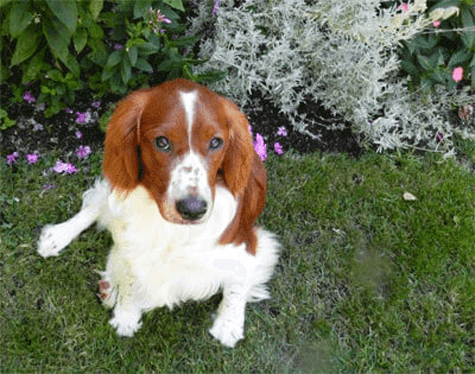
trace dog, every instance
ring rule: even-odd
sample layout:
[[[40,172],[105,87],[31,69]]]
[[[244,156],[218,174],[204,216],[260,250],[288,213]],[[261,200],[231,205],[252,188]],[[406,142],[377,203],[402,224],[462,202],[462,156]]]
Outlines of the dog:
[[[38,243],[38,252],[42,257],[56,256],[75,238],[94,222],[110,231],[114,240],[99,286],[100,298],[104,306],[114,308],[110,322],[119,336],[132,336],[141,326],[142,313],[164,305],[170,308],[188,300],[204,300],[221,291],[223,296],[210,331],[211,335],[227,347],[232,347],[244,337],[245,306],[247,302],[255,302],[270,297],[265,284],[271,277],[278,259],[280,245],[275,235],[254,224],[264,208],[267,190],[267,177],[263,162],[254,149],[247,119],[233,102],[192,81],[177,79],[152,88],[133,92],[119,103],[107,127],[104,150],[103,175],[84,195],[81,211],[66,222],[43,227]]]

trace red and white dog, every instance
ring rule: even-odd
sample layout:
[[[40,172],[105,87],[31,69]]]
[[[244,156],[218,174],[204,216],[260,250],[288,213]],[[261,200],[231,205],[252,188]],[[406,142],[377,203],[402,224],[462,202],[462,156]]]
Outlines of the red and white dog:
[[[44,227],[39,240],[38,251],[42,257],[55,256],[85,229],[95,222],[111,231],[114,243],[99,285],[101,300],[105,306],[114,308],[111,324],[120,336],[131,336],[141,327],[141,313],[164,305],[170,308],[183,301],[205,299],[222,290],[223,297],[210,333],[225,346],[233,347],[243,336],[246,303],[264,299],[269,296],[265,284],[271,276],[278,257],[279,243],[271,233],[253,225],[265,206],[267,179],[263,163],[254,150],[247,120],[234,103],[191,81],[180,79],[149,89],[134,92],[119,104],[107,128],[103,169],[105,179],[96,182],[94,187],[84,193],[82,210],[66,222]]]

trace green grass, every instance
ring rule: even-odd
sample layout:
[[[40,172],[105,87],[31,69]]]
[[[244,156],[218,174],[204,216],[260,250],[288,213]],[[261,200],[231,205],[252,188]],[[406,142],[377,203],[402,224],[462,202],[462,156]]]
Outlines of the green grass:
[[[202,373],[213,372],[242,373],[347,372],[424,373],[469,372],[475,368],[475,177],[471,171],[451,160],[441,160],[438,156],[384,155],[368,154],[357,160],[341,155],[316,154],[303,157],[290,154],[268,159],[269,190],[265,212],[258,222],[280,235],[284,248],[275,276],[271,282],[273,300],[249,305],[246,316],[246,338],[233,350],[224,348],[211,338],[207,331],[211,324],[211,316],[219,302],[219,296],[202,303],[189,303],[173,311],[158,309],[145,315],[143,326],[134,338],[118,338],[108,324],[109,312],[101,307],[96,297],[98,276],[93,269],[103,269],[111,240],[109,234],[89,229],[58,258],[41,259],[36,253],[36,243],[42,225],[67,219],[80,209],[82,193],[100,172],[100,155],[95,154],[89,162],[90,171],[70,175],[41,175],[53,162],[53,156],[32,166],[22,162],[13,168],[0,164],[0,372],[129,372]],[[417,197],[415,201],[403,200],[405,191]],[[55,184],[53,189],[42,191],[45,183]],[[475,160],[474,151],[467,156],[469,165]]]

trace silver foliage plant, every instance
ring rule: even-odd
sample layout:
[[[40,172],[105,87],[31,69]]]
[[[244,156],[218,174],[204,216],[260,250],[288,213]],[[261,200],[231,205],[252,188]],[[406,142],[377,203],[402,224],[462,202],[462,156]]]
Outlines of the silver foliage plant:
[[[354,133],[363,133],[367,141],[378,146],[378,151],[393,149],[420,148],[450,154],[453,135],[457,134],[467,138],[475,138],[475,130],[456,124],[451,113],[458,107],[473,103],[470,93],[460,90],[449,91],[444,87],[439,87],[434,93],[410,92],[407,78],[400,77],[400,63],[397,53],[401,41],[410,39],[424,30],[431,30],[433,20],[447,18],[459,12],[456,7],[438,9],[427,16],[425,0],[416,0],[408,5],[408,10],[381,7],[383,1],[369,0],[253,0],[241,1],[240,6],[229,0],[220,2],[218,12],[209,13],[214,1],[203,1],[199,6],[200,15],[192,20],[192,32],[199,34],[208,29],[208,36],[202,39],[200,58],[210,58],[202,70],[213,68],[229,72],[226,79],[215,84],[213,88],[233,97],[240,105],[250,104],[250,91],[258,90],[286,114],[295,130],[314,136],[307,128],[311,120],[296,109],[304,99],[320,102],[333,113],[341,116],[352,125]],[[215,30],[210,38],[209,25],[214,25]],[[325,126],[323,122],[313,119],[314,123]],[[343,126],[334,123],[333,127]]]

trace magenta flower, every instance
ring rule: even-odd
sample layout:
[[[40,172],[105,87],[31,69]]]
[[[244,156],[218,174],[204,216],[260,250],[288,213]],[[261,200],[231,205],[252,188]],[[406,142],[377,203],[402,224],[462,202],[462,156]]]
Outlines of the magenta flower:
[[[286,137],[288,135],[286,130],[285,126],[282,126],[278,128],[277,135]]]
[[[115,49],[113,50],[117,50],[115,51],[121,50],[123,46],[119,44],[115,44],[113,48]]]
[[[219,5],[219,0],[216,0],[214,4],[214,6],[212,10],[212,15],[216,15],[218,11]]]
[[[88,123],[91,119],[91,116],[89,112],[85,112],[81,113],[82,112],[76,112],[77,116],[76,122],[80,124]]]
[[[37,162],[38,158],[38,155],[36,154],[27,154],[27,159],[29,163],[29,164],[33,164]]]
[[[82,137],[82,133],[81,132],[77,130],[75,133],[76,137],[79,139],[83,138]]]
[[[455,82],[458,82],[462,80],[463,78],[463,69],[462,67],[458,67],[453,70],[452,77]]]
[[[277,142],[275,143],[274,144],[274,149],[276,153],[280,155],[283,154],[283,149],[281,145]]]
[[[262,161],[266,161],[265,160],[267,157],[266,145],[263,138],[260,134],[256,134],[256,141],[254,142],[253,143],[255,149],[257,153],[260,157]]]
[[[71,173],[77,172],[77,168],[73,165],[69,163],[65,163],[60,160],[59,160],[53,168],[54,171],[58,173],[66,172],[69,174],[73,174]]]
[[[98,108],[100,106],[101,102],[100,100],[95,100],[97,101],[93,101],[91,105],[93,106],[91,107]]]
[[[6,156],[6,161],[7,165],[10,165],[16,162],[16,158],[19,156],[18,152],[15,152],[11,154]]]
[[[401,4],[398,8],[398,10],[407,11],[409,10],[409,7],[407,3],[405,3]]]
[[[92,153],[91,148],[88,146],[83,147],[82,144],[76,152],[76,155],[81,159],[85,158],[86,157],[90,154]]]
[[[74,112],[69,108],[67,106],[65,109],[66,113],[70,114]]]
[[[35,97],[30,93],[32,92],[26,91],[23,97],[23,99],[29,102],[29,103],[34,102],[36,101]]]
[[[250,125],[249,124],[248,129],[252,137],[252,126]]]

